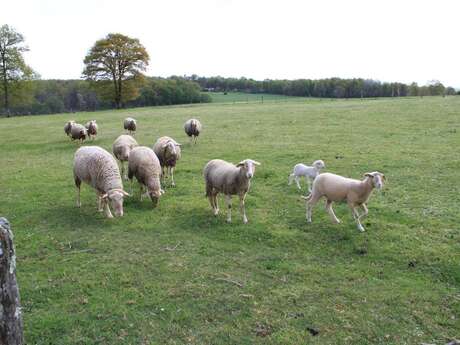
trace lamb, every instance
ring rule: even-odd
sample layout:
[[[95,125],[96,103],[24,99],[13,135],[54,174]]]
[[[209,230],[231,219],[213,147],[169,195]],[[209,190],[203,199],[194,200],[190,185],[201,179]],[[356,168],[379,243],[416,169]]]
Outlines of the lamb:
[[[291,185],[294,179],[299,190],[301,189],[300,183],[300,177],[304,176],[308,184],[308,189],[311,194],[311,185],[318,174],[320,173],[321,169],[325,168],[325,163],[321,160],[317,160],[312,163],[312,166],[308,166],[304,164],[300,163],[295,165],[293,169],[293,172],[289,175],[289,179],[288,184]]]
[[[250,187],[250,181],[255,172],[255,166],[261,164],[251,159],[245,159],[236,165],[219,159],[215,159],[208,162],[204,168],[203,172],[206,188],[206,195],[209,199],[210,204],[213,211],[214,215],[218,215],[219,211],[217,199],[217,195],[219,192],[225,195],[226,202],[228,211],[227,216],[227,222],[231,222],[231,195],[238,195],[240,200],[240,212],[243,218],[243,223],[247,224],[248,220],[246,214],[244,203],[246,195]]]
[[[112,150],[115,157],[120,161],[121,165],[121,172],[125,180],[127,180],[127,176],[125,172],[124,163],[128,161],[130,152],[134,147],[138,146],[137,142],[132,136],[123,134],[118,137],[114,142],[112,146]]]
[[[64,127],[65,134],[70,137],[71,132],[71,128],[76,122],[73,120],[71,120],[67,122]]]
[[[311,223],[312,208],[318,201],[321,197],[325,196],[327,200],[326,205],[326,210],[330,215],[333,222],[340,223],[333,211],[332,204],[335,201],[346,201],[351,210],[359,231],[366,231],[359,220],[368,214],[368,210],[366,205],[374,188],[379,190],[383,188],[383,181],[385,181],[385,175],[375,170],[375,172],[365,173],[363,181],[344,177],[330,173],[324,173],[317,176],[313,183],[313,192],[307,197],[302,197],[306,200],[306,216],[307,222]],[[360,205],[364,212],[360,216],[357,209]]]
[[[123,216],[123,200],[124,196],[129,196],[129,194],[123,190],[123,187],[118,166],[112,155],[105,150],[97,146],[86,146],[78,149],[75,154],[74,163],[74,179],[77,190],[77,207],[81,207],[80,194],[80,189],[82,181],[93,187],[96,191],[98,202],[98,211],[101,212],[105,209],[105,213],[108,218],[113,218],[108,201],[110,201],[116,216]]]
[[[139,146],[132,149],[129,155],[128,164],[128,177],[131,182],[131,194],[132,192],[133,177],[135,176],[140,185],[141,197],[141,202],[144,196],[143,192],[144,186],[148,188],[145,194],[149,195],[153,203],[153,206],[156,207],[160,197],[164,192],[161,188],[160,178],[161,170],[160,162],[152,149],[144,146]]]
[[[171,178],[171,186],[175,186],[174,177],[174,172],[177,161],[181,158],[181,151],[180,146],[182,145],[178,143],[173,139],[167,136],[164,136],[159,138],[155,144],[154,143],[153,149],[159,160],[162,170],[162,178],[167,178],[169,175]],[[167,170],[167,174],[165,174],[165,167]]]
[[[184,127],[185,132],[190,138],[190,142],[191,144],[193,140],[196,145],[197,138],[202,130],[202,126],[199,120],[195,119],[189,119],[189,120],[185,122]]]
[[[137,120],[133,118],[129,117],[124,120],[124,129],[128,131],[129,134],[134,134],[137,128]]]
[[[88,122],[87,122],[85,126],[86,130],[87,130],[88,136],[90,139],[96,137],[98,130],[98,126],[96,122],[96,120],[92,120]]]
[[[80,145],[84,140],[85,140],[87,135],[88,135],[87,132],[86,128],[83,125],[75,123],[71,125],[70,133],[72,141],[73,140],[79,140]]]

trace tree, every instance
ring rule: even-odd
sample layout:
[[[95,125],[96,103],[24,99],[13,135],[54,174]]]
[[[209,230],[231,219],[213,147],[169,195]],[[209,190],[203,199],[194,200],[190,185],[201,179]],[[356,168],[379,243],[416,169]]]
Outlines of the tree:
[[[121,108],[124,102],[134,99],[139,94],[136,92],[124,92],[132,89],[132,85],[137,85],[136,81],[143,78],[142,71],[146,70],[149,60],[149,56],[146,50],[141,44],[138,39],[131,38],[121,34],[111,33],[105,38],[97,41],[87,54],[84,60],[85,68],[82,75],[89,81],[103,82],[98,84],[106,85],[109,80],[113,85],[113,98],[116,108]],[[130,84],[129,90],[125,90],[124,86]]]
[[[17,32],[11,27],[6,24],[0,27],[0,76],[3,94],[3,107],[9,116],[10,110],[10,103],[11,89],[16,86],[20,86],[20,81],[32,79],[33,74],[32,69],[26,65],[22,53],[28,51],[28,47],[24,45],[24,36]]]

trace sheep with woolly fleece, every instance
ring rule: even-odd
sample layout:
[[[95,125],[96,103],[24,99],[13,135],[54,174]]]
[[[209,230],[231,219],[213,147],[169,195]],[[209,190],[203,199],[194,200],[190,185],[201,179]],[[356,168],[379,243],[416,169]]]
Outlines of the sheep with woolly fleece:
[[[167,136],[163,136],[158,139],[154,145],[153,149],[159,160],[162,170],[162,179],[171,176],[171,186],[175,186],[174,177],[174,172],[177,162],[181,157],[181,144],[178,143],[173,139]]]
[[[313,188],[311,194],[307,197],[303,197],[306,201],[306,216],[307,222],[311,223],[312,208],[323,195],[326,199],[326,209],[334,223],[340,223],[333,211],[332,206],[332,202],[346,201],[351,210],[353,216],[356,222],[359,231],[366,231],[359,220],[368,215],[368,210],[366,205],[374,188],[381,190],[386,177],[381,173],[377,171],[369,173],[364,173],[364,180],[357,180],[330,173],[324,173],[317,176],[313,183]],[[363,210],[363,214],[359,215],[357,208],[361,206]]]
[[[121,172],[124,179],[127,180],[127,176],[125,172],[124,163],[128,161],[131,150],[138,145],[137,141],[130,135],[122,134],[115,140],[112,146],[112,150],[115,157],[120,161],[121,165]]]
[[[219,211],[217,196],[219,192],[224,194],[228,211],[227,214],[227,222],[231,222],[232,195],[238,195],[240,200],[240,212],[243,218],[243,224],[248,222],[245,209],[245,198],[250,186],[250,182],[255,172],[255,167],[261,164],[251,159],[246,159],[235,165],[226,161],[218,159],[215,159],[208,162],[204,168],[203,172],[206,188],[206,195],[208,198],[214,215],[218,215]]]
[[[98,130],[98,126],[96,122],[96,120],[89,120],[85,125],[86,131],[87,129],[88,137],[91,139],[96,137]]]
[[[79,140],[80,145],[86,138],[88,134],[86,129],[83,125],[76,123],[75,123],[71,125],[70,133],[72,141],[73,140]]]
[[[189,119],[189,120],[185,122],[184,127],[185,132],[190,138],[190,143],[194,142],[196,145],[197,138],[202,130],[202,126],[199,120],[195,119]]]
[[[124,119],[124,129],[131,135],[135,133],[137,128],[137,120],[133,118],[129,117]]]
[[[314,180],[323,168],[325,168],[325,163],[321,160],[317,160],[312,163],[312,166],[308,166],[304,164],[300,163],[295,165],[293,169],[293,172],[289,175],[289,179],[288,184],[291,185],[294,179],[299,190],[301,189],[300,182],[300,177],[304,176],[307,182],[309,192],[311,192],[311,185]]]
[[[64,127],[64,131],[67,136],[70,137],[71,132],[71,128],[76,122],[73,120],[71,120],[67,122]]]
[[[128,162],[128,177],[131,182],[131,194],[132,192],[133,177],[135,176],[140,186],[141,196],[141,202],[144,196],[143,192],[145,186],[147,189],[146,194],[150,196],[154,207],[157,206],[160,197],[164,192],[161,188],[160,178],[161,174],[161,168],[160,163],[155,153],[151,148],[143,146],[137,146],[130,151]]]
[[[124,196],[130,196],[123,189],[122,181],[117,163],[110,153],[98,146],[86,146],[78,149],[75,154],[73,172],[74,170],[74,179],[77,190],[77,207],[81,207],[80,194],[81,183],[85,182],[96,190],[98,201],[98,212],[105,210],[105,213],[108,218],[113,218],[109,205],[109,200],[113,208],[116,216],[123,216],[123,200]]]

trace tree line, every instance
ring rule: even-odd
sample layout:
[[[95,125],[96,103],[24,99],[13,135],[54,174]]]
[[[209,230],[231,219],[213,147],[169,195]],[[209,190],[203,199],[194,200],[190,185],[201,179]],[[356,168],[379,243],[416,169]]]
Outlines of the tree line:
[[[268,79],[261,81],[244,78],[226,78],[218,76],[214,77],[202,77],[195,75],[191,75],[188,79],[198,83],[204,90],[211,91],[220,91],[225,92],[232,91],[275,94],[291,96],[335,98],[354,98],[418,96],[453,95],[458,94],[454,88],[450,87],[445,87],[441,82],[434,80],[427,83],[427,85],[420,86],[416,83],[407,84],[396,82],[382,82],[370,79],[355,78],[351,79],[331,78],[314,80],[310,79],[282,80],[274,80]]]

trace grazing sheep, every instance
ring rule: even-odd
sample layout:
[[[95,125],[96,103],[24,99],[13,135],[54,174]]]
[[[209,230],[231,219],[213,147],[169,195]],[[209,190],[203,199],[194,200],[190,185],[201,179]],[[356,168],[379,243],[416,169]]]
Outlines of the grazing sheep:
[[[124,179],[127,180],[127,176],[125,172],[124,163],[128,161],[130,152],[134,147],[138,146],[137,142],[132,136],[123,134],[118,137],[114,142],[112,146],[112,150],[115,157],[120,161],[121,165],[121,172]]]
[[[202,130],[202,126],[199,120],[195,119],[189,119],[189,120],[185,122],[184,127],[185,132],[190,138],[190,142],[191,144],[193,140],[196,145],[197,138]]]
[[[116,216],[123,216],[123,197],[130,195],[124,191],[118,166],[112,155],[105,150],[97,146],[87,146],[78,149],[75,154],[74,163],[74,179],[77,190],[77,207],[81,207],[80,194],[80,189],[82,181],[93,187],[96,191],[98,199],[98,211],[101,212],[105,209],[105,213],[108,218],[113,218],[108,201],[110,201]]]
[[[64,127],[65,134],[70,137],[71,132],[71,128],[76,122],[73,120],[71,120],[67,122]]]
[[[96,120],[92,120],[88,122],[87,122],[85,126],[86,130],[87,130],[88,136],[90,139],[96,137],[98,130],[98,126],[96,122]]]
[[[301,163],[295,165],[292,172],[289,176],[289,180],[288,184],[291,185],[294,179],[299,190],[301,189],[300,182],[300,177],[304,176],[308,184],[308,189],[311,193],[311,184],[319,173],[320,173],[321,169],[325,168],[325,163],[321,160],[317,160],[313,162],[312,166],[308,166]]]
[[[205,167],[203,173],[205,179],[206,189],[206,195],[209,199],[210,204],[214,214],[217,215],[219,211],[217,199],[217,195],[219,192],[225,195],[226,202],[228,211],[227,216],[227,222],[231,222],[231,195],[238,195],[240,200],[240,212],[243,218],[243,222],[246,224],[248,220],[246,215],[244,203],[246,195],[250,187],[250,181],[255,172],[255,166],[260,164],[260,163],[250,159],[243,160],[235,166],[234,164],[219,159],[215,159],[208,162]]]
[[[129,117],[124,120],[124,129],[128,131],[129,134],[133,134],[136,132],[137,126],[137,120],[136,120],[133,118]]]
[[[70,129],[71,139],[74,140],[79,140],[80,145],[86,138],[88,134],[86,129],[83,125],[75,123],[71,125],[71,131]]]
[[[154,207],[157,205],[160,197],[164,192],[161,188],[160,178],[161,170],[160,162],[152,149],[144,146],[139,146],[132,149],[129,155],[128,164],[128,177],[131,182],[131,194],[132,192],[133,177],[135,176],[140,185],[141,197],[141,201],[142,201],[144,194],[143,195],[144,186],[148,188],[146,194],[150,196]]]
[[[159,138],[155,144],[154,143],[153,149],[159,160],[162,170],[162,178],[167,178],[169,175],[171,178],[171,186],[175,186],[174,177],[174,170],[177,162],[181,156],[181,150],[180,148],[181,144],[177,143],[174,139],[164,136]],[[165,168],[167,168],[167,174],[165,174]]]
[[[321,197],[325,196],[327,200],[326,205],[326,209],[335,223],[340,223],[334,213],[332,206],[332,202],[337,201],[346,201],[350,208],[357,224],[358,230],[363,231],[365,230],[360,221],[360,219],[368,214],[368,210],[366,205],[373,189],[376,188],[379,190],[383,187],[383,182],[385,178],[384,174],[377,172],[364,173],[364,181],[356,180],[329,173],[324,173],[317,176],[313,183],[313,192],[307,197],[302,197],[306,200],[306,214],[307,222],[311,222],[312,209]],[[360,205],[363,209],[364,213],[359,215],[357,209]]]

